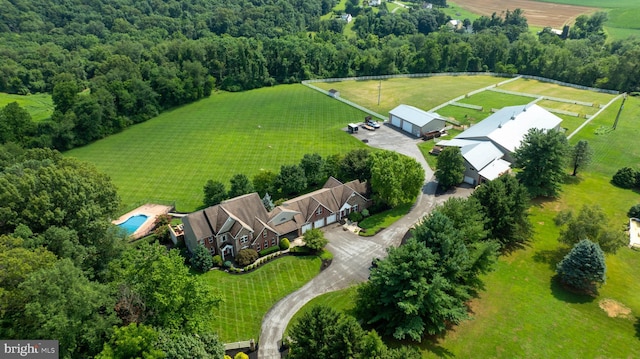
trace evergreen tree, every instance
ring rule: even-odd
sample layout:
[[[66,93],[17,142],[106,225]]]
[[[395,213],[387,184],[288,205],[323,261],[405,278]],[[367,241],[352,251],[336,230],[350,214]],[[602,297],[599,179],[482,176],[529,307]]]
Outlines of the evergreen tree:
[[[264,197],[262,198],[262,202],[265,208],[268,212],[272,211],[274,207],[275,207],[270,195],[268,194],[270,193],[266,193]]]
[[[574,245],[572,249],[557,266],[557,273],[561,281],[568,286],[574,289],[590,293],[596,293],[599,286],[605,282],[606,274],[606,266],[604,254],[597,243],[594,243],[587,239],[584,239]]]
[[[201,244],[197,246],[192,255],[191,264],[193,268],[200,272],[205,272],[213,267],[213,260],[210,252],[205,246]]]
[[[228,198],[232,198],[240,196],[254,192],[253,186],[251,182],[247,176],[243,174],[235,174],[230,180],[230,189],[227,195]]]
[[[208,207],[216,205],[228,198],[227,193],[225,187],[223,183],[218,181],[208,180],[203,188],[204,196],[203,202],[206,207]]]

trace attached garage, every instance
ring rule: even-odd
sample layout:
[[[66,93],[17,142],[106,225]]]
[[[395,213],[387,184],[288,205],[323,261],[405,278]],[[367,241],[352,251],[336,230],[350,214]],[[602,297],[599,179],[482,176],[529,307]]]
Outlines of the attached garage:
[[[306,224],[304,224],[301,229],[301,231],[303,234],[307,231],[312,229],[312,224],[310,223]]]
[[[325,223],[324,217],[323,219],[318,220],[314,222],[314,228],[319,228],[324,227]]]
[[[401,104],[389,112],[389,122],[393,125],[414,136],[419,137],[429,132],[442,130],[446,124],[445,120],[436,113],[434,112],[427,112],[412,106]]]
[[[333,214],[328,217],[327,217],[326,221],[327,225],[332,223],[336,222],[337,219],[337,215],[335,214]]]

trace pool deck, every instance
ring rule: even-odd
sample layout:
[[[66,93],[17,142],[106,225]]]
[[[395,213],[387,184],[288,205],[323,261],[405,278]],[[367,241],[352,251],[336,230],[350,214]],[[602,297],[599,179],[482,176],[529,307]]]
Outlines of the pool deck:
[[[137,215],[145,215],[149,218],[134,232],[129,236],[133,239],[138,239],[148,234],[153,228],[157,216],[169,213],[174,208],[170,206],[148,203],[124,214],[117,219],[112,221],[113,224],[118,225],[124,222],[131,217]]]

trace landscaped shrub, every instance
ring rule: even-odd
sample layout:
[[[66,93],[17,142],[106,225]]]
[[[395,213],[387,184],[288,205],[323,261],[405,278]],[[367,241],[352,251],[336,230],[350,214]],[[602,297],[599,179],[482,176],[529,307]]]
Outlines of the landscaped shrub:
[[[290,243],[288,239],[287,238],[283,238],[280,240],[279,247],[281,250],[285,250],[290,248]]]
[[[369,216],[370,214],[368,209],[365,209],[361,211],[362,216],[365,218]]]
[[[234,357],[234,359],[249,359],[249,356],[243,352],[241,352],[237,353]]]
[[[313,251],[319,251],[327,245],[328,241],[324,236],[324,234],[321,230],[317,229],[312,229],[305,232],[303,236],[305,242],[305,246],[309,248]]]
[[[239,251],[236,257],[236,260],[240,266],[244,267],[254,262],[258,258],[258,254],[257,251],[251,248],[247,248]]]
[[[194,251],[193,255],[191,259],[191,264],[194,269],[201,272],[205,272],[209,270],[213,266],[213,262],[212,257],[209,251],[206,247],[202,245],[198,245],[198,247]]]
[[[224,265],[225,268],[233,268],[233,263],[230,261],[225,261],[223,265]]]
[[[353,222],[359,222],[365,217],[359,212],[353,212],[348,215],[348,219]]]
[[[636,204],[629,209],[628,213],[628,217],[631,218],[640,218],[640,204]]]
[[[310,254],[312,250],[305,246],[303,247],[298,246],[296,247],[291,248],[290,253],[306,254]]]
[[[622,188],[632,188],[637,186],[638,180],[639,175],[637,171],[629,167],[623,167],[617,171],[614,175],[612,179],[613,184]]]
[[[222,267],[223,265],[223,261],[221,256],[220,255],[216,255],[212,257],[213,265],[215,267]]]
[[[165,225],[169,225],[171,222],[172,218],[170,215],[166,214],[162,214],[162,215],[157,216],[155,222],[155,227],[159,227]]]
[[[267,248],[260,251],[259,254],[260,257],[264,257],[272,253],[276,252],[280,250],[280,247],[276,246],[272,246],[272,247]]]
[[[171,237],[168,225],[165,224],[158,227],[154,230],[154,234],[155,234],[157,240],[161,243],[165,243],[169,242]]]

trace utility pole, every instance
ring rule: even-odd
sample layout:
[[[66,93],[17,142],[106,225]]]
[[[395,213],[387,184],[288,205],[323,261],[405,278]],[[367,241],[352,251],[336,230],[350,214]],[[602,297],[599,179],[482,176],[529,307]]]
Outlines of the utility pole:
[[[620,107],[618,112],[613,126],[613,130],[615,130],[617,126],[619,118],[624,107],[625,102],[627,98],[627,93],[624,93],[623,96],[623,100]]]
[[[381,89],[381,79],[379,82],[378,91],[379,89],[378,96],[378,106],[380,105]]]

